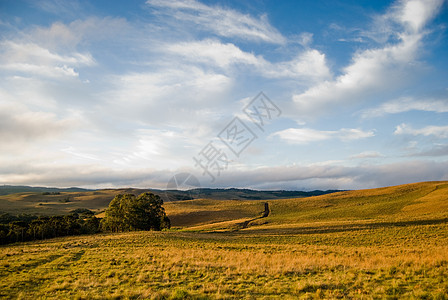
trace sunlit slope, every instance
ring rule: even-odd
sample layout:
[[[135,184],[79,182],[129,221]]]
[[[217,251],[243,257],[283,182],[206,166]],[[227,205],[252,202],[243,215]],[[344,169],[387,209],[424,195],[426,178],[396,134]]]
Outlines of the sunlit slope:
[[[376,220],[432,219],[448,217],[448,182],[424,182],[383,188],[340,192],[316,197],[270,201],[271,215],[265,220],[272,224],[287,224],[322,221]]]
[[[171,221],[172,227],[188,227],[212,224],[224,223],[223,226],[226,227],[234,221],[250,219],[260,214],[263,210],[264,201],[244,200],[213,200],[200,199],[196,200],[191,200],[172,202],[168,202],[164,204],[165,210]],[[208,226],[207,228],[213,228]]]
[[[421,220],[432,220],[448,218],[448,182],[424,182],[376,189],[348,191],[306,198],[264,200],[222,200],[200,199],[170,202],[165,202],[164,207],[171,220],[173,227],[194,230],[242,229],[240,225],[251,219],[249,228],[276,226],[304,226],[309,223],[330,222],[363,222]],[[0,196],[0,211],[16,214],[23,213],[53,215],[68,213],[78,208],[87,208],[98,213],[104,210],[117,193],[130,193],[139,194],[144,190],[122,189],[120,190],[105,190],[82,192],[66,192],[55,195],[44,195],[40,193],[23,193]],[[255,220],[263,213],[265,201],[269,203],[270,214],[266,218]]]
[[[248,227],[252,229],[258,228],[289,227],[301,227],[311,223],[317,226],[319,222],[323,226],[357,222],[397,222],[413,220],[437,220],[448,218],[448,182],[424,182],[376,189],[349,191],[313,197],[304,198],[251,201],[241,201],[193,200],[165,203],[166,212],[172,221],[172,226],[192,230],[229,230],[242,229],[240,225],[251,219]],[[265,218],[258,218],[263,211],[265,202],[269,203],[270,215]]]

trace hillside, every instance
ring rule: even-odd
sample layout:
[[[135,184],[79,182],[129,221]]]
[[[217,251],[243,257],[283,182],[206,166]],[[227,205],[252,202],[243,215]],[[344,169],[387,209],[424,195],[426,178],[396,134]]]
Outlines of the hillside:
[[[301,222],[324,221],[336,220],[385,219],[395,218],[397,219],[446,217],[448,212],[448,182],[425,182],[374,189],[349,191],[314,197],[303,199],[292,199],[275,201],[271,203],[273,215],[269,218],[272,223],[280,224]]]
[[[440,220],[444,222],[448,216],[448,182],[423,182],[397,186],[365,190],[347,191],[318,196],[304,198],[282,199],[262,201],[242,201],[236,202],[195,200],[173,202],[164,204],[168,215],[173,218],[173,225],[184,227],[195,226],[195,229],[233,229],[234,225],[256,216],[262,212],[264,203],[268,201],[271,213],[267,218],[251,223],[251,230],[260,229],[273,229],[301,227],[310,223],[323,222],[339,224],[346,222],[350,223],[357,222],[393,222],[417,220]]]
[[[0,297],[32,299],[92,298],[142,299],[334,299],[448,299],[448,182],[424,182],[385,188],[342,192],[306,198],[267,200],[221,200],[199,199],[165,203],[165,208],[175,227],[168,231],[154,232],[147,231],[76,236],[0,246]],[[106,199],[116,191],[96,191],[95,199]],[[87,203],[93,199],[86,198],[78,202]]]

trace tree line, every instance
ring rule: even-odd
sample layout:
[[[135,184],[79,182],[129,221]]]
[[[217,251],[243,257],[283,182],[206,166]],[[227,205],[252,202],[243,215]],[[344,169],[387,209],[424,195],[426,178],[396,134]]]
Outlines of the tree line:
[[[77,209],[68,215],[60,216],[41,216],[25,215],[13,216],[6,213],[0,214],[0,244],[5,244],[23,241],[39,240],[57,237],[99,233],[100,232],[118,232],[140,230],[161,230],[166,228],[170,228],[170,221],[162,207],[163,201],[159,196],[151,193],[143,193],[137,197],[132,194],[119,194],[111,201],[103,219],[95,217],[93,213],[87,209]]]
[[[5,213],[0,216],[1,221],[0,226],[0,244],[19,242],[34,240],[39,240],[57,237],[96,233],[101,231],[100,219],[93,216],[85,217],[85,216],[74,213],[62,216],[35,216],[25,215],[13,216]],[[9,223],[4,221],[10,219]]]

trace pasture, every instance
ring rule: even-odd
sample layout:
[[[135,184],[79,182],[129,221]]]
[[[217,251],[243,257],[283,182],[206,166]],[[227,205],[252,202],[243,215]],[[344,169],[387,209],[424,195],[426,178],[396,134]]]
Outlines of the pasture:
[[[161,232],[132,232],[79,236],[7,245],[0,248],[0,296],[6,298],[147,299],[326,299],[330,298],[385,299],[409,298],[414,299],[448,299],[448,195],[446,182],[433,182],[370,190],[343,192],[315,197],[268,201],[271,213],[265,218],[259,218],[265,201],[229,201],[193,200],[165,203],[166,211],[173,220],[173,229]],[[248,228],[241,228],[241,224],[249,220]]]

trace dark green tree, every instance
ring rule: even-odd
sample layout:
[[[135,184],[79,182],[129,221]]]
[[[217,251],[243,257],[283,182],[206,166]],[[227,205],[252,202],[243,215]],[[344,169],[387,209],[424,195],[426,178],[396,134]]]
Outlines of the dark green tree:
[[[8,243],[9,240],[8,239],[9,225],[4,224],[0,224],[0,245],[2,245]]]
[[[106,216],[102,221],[102,225],[105,230],[109,230],[114,232],[136,230],[159,230],[170,227],[170,223],[163,207],[163,200],[157,195],[150,193],[143,193],[137,197],[132,194],[117,195],[111,202],[106,212]]]
[[[109,230],[113,232],[126,231],[125,224],[125,202],[127,202],[126,198],[134,195],[127,194],[127,195],[120,194],[115,196],[113,200],[111,201],[107,210],[106,209],[105,218],[101,222],[102,226],[105,230]]]
[[[83,232],[86,233],[96,233],[100,232],[101,227],[100,226],[100,219],[95,217],[96,216],[92,216],[84,220],[83,227]]]
[[[26,237],[27,223],[23,221],[14,221],[10,223],[9,224],[10,229],[8,235],[11,241],[17,242],[20,241],[24,241]]]

